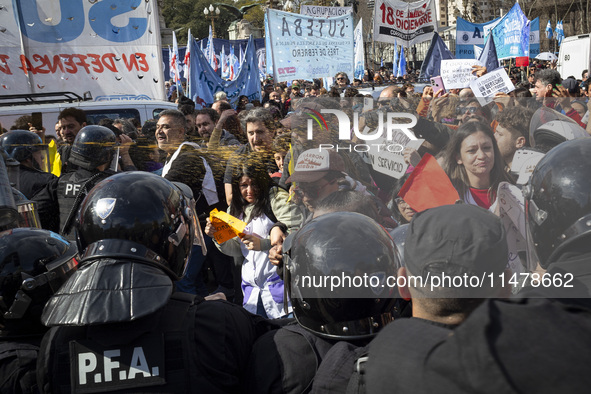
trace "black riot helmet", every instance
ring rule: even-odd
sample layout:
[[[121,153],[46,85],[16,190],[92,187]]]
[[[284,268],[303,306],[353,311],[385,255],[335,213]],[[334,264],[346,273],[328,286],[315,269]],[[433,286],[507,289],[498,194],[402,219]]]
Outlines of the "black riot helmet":
[[[126,172],[109,177],[98,184],[92,189],[82,203],[76,225],[78,248],[81,254],[81,264],[88,260],[104,257],[129,259],[161,268],[174,280],[178,280],[183,274],[187,260],[193,244],[196,221],[191,201],[178,186],[155,174],[144,172]]]
[[[40,322],[41,312],[46,302],[73,273],[77,266],[75,246],[59,235],[47,230],[32,228],[16,228],[0,233],[0,330],[2,334],[11,336],[26,335],[44,330]]]
[[[398,226],[390,231],[389,233],[393,240],[396,246],[397,256],[399,259],[401,265],[405,267],[404,258],[404,247],[406,240],[407,232],[408,234],[409,224],[407,223]]]
[[[337,339],[356,339],[369,338],[402,313],[407,303],[401,299],[395,286],[395,279],[399,265],[395,245],[386,231],[372,219],[362,214],[346,212],[336,212],[323,215],[311,221],[300,230],[286,239],[283,247],[286,255],[284,279],[287,286],[296,319],[300,325],[320,336]]]
[[[524,191],[527,226],[529,231],[528,235],[539,260],[540,265],[545,268],[562,254],[573,246],[589,241],[591,234],[591,178],[590,174],[591,138],[564,142],[549,151],[536,166]]]
[[[87,170],[92,170],[103,164],[110,163],[113,157],[115,146],[117,142],[115,133],[108,128],[103,126],[92,125],[83,127],[77,134],[72,146],[69,162]]]
[[[49,172],[49,157],[47,145],[43,143],[40,137],[36,134],[27,130],[12,130],[7,133],[3,134],[0,140],[0,144],[5,150],[9,157],[16,160],[22,164],[44,172]]]
[[[11,188],[11,193],[14,199],[16,209],[18,214],[13,222],[2,225],[0,225],[0,232],[14,228],[20,227],[23,228],[27,227],[30,228],[41,228],[40,220],[38,214],[38,206],[37,202],[30,200],[24,196],[21,192],[14,188]]]

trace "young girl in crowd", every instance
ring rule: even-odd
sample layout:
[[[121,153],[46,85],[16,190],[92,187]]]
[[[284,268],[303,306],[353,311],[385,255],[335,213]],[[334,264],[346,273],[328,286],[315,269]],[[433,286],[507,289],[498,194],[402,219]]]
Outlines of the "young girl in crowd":
[[[283,282],[278,275],[275,267],[269,260],[268,252],[271,247],[271,243],[268,236],[273,225],[278,221],[286,225],[288,231],[295,229],[301,224],[302,218],[301,214],[295,205],[288,202],[288,193],[274,184],[269,175],[266,167],[258,156],[254,154],[233,170],[232,187],[232,199],[228,212],[233,216],[247,223],[247,231],[240,238],[236,237],[218,246],[221,251],[225,254],[236,256],[244,256],[242,271],[243,306],[250,312],[269,318],[278,318],[287,314],[284,309],[283,296]],[[215,230],[209,219],[205,231],[208,235],[213,237]]]
[[[489,125],[476,121],[470,121],[461,125],[448,142],[442,156],[444,169],[462,200],[467,203],[480,206],[487,209],[495,202],[497,189],[501,181],[510,181],[503,168],[504,163],[496,142],[493,132]]]

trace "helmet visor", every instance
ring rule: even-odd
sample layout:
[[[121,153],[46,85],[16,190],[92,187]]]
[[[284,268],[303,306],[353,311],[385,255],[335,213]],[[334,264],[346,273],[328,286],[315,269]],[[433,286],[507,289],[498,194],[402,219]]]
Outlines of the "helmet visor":
[[[18,227],[23,228],[41,228],[40,220],[38,213],[37,203],[33,201],[25,201],[17,204],[18,218]]]
[[[113,172],[117,172],[118,168],[119,160],[119,156],[120,146],[115,146],[114,149],[114,153],[112,157],[111,162],[109,166],[109,169]]]
[[[50,172],[49,165],[49,155],[47,146],[43,146],[32,152],[31,163],[32,163],[32,167],[40,171],[45,172]]]

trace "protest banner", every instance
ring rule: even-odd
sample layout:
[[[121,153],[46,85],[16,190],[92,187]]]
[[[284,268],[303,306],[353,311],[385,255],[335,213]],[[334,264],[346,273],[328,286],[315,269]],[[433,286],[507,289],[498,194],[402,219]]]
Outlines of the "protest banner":
[[[396,0],[376,0],[374,8],[374,40],[383,42],[392,43],[396,40],[401,46],[408,47],[414,44],[431,40],[434,34],[437,30],[437,18],[435,6],[435,0],[426,0],[409,3]]]
[[[331,7],[325,6],[305,5],[301,5],[300,10],[300,15],[306,15],[316,17],[322,17],[326,18],[333,17],[337,17],[352,14],[352,7]]]
[[[494,36],[498,59],[500,60],[522,56],[529,56],[530,24],[526,16],[522,11],[518,2],[511,9],[499,22],[493,29],[491,33]]]
[[[493,101],[495,93],[499,92],[508,93],[516,89],[508,76],[504,68],[500,68],[498,69],[486,74],[470,83],[470,87],[481,105],[485,105]]]
[[[474,51],[481,51],[485,43],[485,38],[490,29],[496,25],[501,18],[497,18],[489,22],[479,24],[470,22],[462,18],[458,17],[457,20],[456,45],[456,51],[455,55],[456,59],[479,59],[479,54]]]
[[[220,244],[225,242],[228,240],[245,233],[246,223],[239,219],[232,216],[225,212],[215,209],[210,212],[210,220],[216,231],[214,234],[214,239]]]
[[[403,131],[393,131],[392,140],[386,140],[384,137],[378,140],[372,141],[371,149],[368,151],[369,161],[374,170],[399,180],[403,176],[408,168],[409,164],[404,161],[403,149],[407,147],[417,150],[423,143],[424,139],[411,140]]]
[[[114,0],[107,2],[72,0],[67,2],[23,0],[5,3],[1,9],[2,15],[2,42],[0,46],[0,94],[19,94],[70,91],[81,94],[89,90],[95,100],[126,99],[164,99],[164,91],[157,2],[146,2],[139,0]]]
[[[349,14],[341,17],[325,18],[318,18],[270,9],[267,9],[268,31],[265,32],[269,37],[275,81],[285,81],[297,79],[309,79],[333,76],[338,72],[345,72],[350,76],[354,76],[354,39],[353,34],[354,30],[353,17]]]
[[[475,59],[452,59],[450,60],[442,60],[441,62],[440,75],[443,80],[443,84],[447,90],[452,89],[459,89],[469,87],[471,82],[477,78],[473,72],[474,70],[472,66],[477,65],[482,66],[481,62]]]

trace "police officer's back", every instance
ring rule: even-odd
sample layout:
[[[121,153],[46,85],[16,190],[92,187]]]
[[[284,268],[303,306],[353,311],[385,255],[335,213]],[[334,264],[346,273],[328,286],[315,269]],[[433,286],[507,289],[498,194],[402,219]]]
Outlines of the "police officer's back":
[[[174,293],[173,281],[182,275],[193,243],[196,220],[189,201],[176,185],[157,175],[139,172],[129,172],[116,175],[98,184],[83,201],[76,226],[80,260],[80,274],[72,277],[48,303],[42,317],[43,322],[52,327],[42,342],[42,358],[39,362],[39,381],[42,392],[158,392],[177,393],[182,392],[231,393],[240,391],[243,371],[261,320],[238,307],[223,301],[205,301],[186,294]]]
[[[47,329],[40,322],[42,308],[50,296],[73,271],[76,266],[75,262],[76,248],[59,235],[46,230],[31,228],[16,228],[0,233],[0,393],[34,393],[38,391],[35,371],[39,345],[43,335]]]

